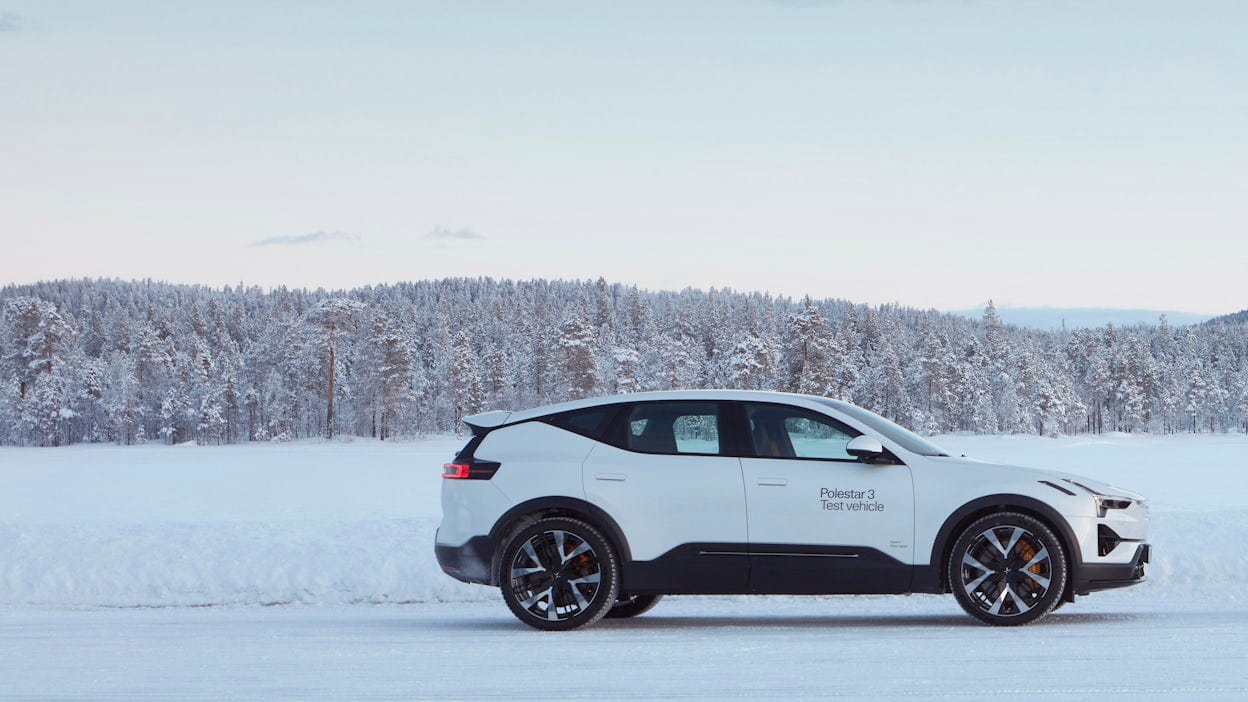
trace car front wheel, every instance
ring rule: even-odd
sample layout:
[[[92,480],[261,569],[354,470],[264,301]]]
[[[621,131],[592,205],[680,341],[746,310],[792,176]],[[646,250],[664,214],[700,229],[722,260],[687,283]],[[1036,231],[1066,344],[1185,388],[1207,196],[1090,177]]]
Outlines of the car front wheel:
[[[501,589],[504,600],[513,614],[523,622],[537,629],[561,631],[587,626],[604,617],[617,601],[619,566],[611,545],[599,531],[588,523],[570,518],[552,517],[536,521],[517,532],[507,543],[501,559]]]
[[[946,568],[949,582],[956,598],[966,612],[980,621],[990,625],[1007,626],[1027,624],[1041,618],[1058,607],[1067,584],[1068,571],[1062,542],[1049,527],[1034,517],[1020,513],[1004,512],[983,517],[966,527],[956,541]]]

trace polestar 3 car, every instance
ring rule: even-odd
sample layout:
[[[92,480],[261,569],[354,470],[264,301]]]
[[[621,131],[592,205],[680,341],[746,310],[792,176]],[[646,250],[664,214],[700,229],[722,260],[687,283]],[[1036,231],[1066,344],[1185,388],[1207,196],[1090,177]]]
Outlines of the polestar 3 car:
[[[1142,495],[1077,476],[951,456],[931,442],[878,415],[848,403],[820,397],[773,392],[710,390],[639,393],[582,400],[515,412],[493,411],[464,418],[473,436],[442,472],[442,519],[435,540],[436,556],[443,571],[458,580],[498,587],[507,606],[524,623],[543,630],[572,630],[608,617],[632,617],[651,609],[664,594],[812,594],[951,593],[971,617],[990,625],[1018,625],[1035,621],[1082,594],[1141,583],[1150,555],[1147,502]]]

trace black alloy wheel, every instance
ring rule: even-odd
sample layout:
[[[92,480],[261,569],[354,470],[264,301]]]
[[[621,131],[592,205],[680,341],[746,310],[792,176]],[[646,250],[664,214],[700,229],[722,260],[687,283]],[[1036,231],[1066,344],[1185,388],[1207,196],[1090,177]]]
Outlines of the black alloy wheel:
[[[553,517],[539,520],[518,531],[508,542],[501,560],[501,590],[506,604],[521,621],[537,629],[560,631],[588,626],[605,616],[617,600],[619,567],[611,545],[595,527],[579,520],[561,517]]]
[[[1030,515],[1006,512],[983,517],[965,528],[956,542],[947,565],[949,582],[956,598],[966,612],[980,621],[990,625],[1007,626],[1027,624],[1043,617],[1058,607],[1066,589],[1068,574],[1065,551],[1061,541],[1047,525]]]

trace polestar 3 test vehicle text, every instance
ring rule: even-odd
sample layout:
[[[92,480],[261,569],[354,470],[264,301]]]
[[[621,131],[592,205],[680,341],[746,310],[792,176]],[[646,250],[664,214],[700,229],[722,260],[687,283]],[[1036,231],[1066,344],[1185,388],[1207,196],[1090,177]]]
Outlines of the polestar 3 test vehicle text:
[[[1080,477],[950,456],[927,440],[874,413],[838,400],[785,393],[723,390],[640,393],[583,400],[516,412],[494,411],[465,418],[474,436],[443,470],[442,517],[434,548],[443,571],[459,580],[499,587],[506,605],[523,622],[539,629],[569,630],[609,617],[639,616],[666,594],[809,594],[952,593],[968,614],[989,625],[1017,625],[1035,621],[1080,594],[1141,583],[1149,559],[1147,502],[1141,495]]]

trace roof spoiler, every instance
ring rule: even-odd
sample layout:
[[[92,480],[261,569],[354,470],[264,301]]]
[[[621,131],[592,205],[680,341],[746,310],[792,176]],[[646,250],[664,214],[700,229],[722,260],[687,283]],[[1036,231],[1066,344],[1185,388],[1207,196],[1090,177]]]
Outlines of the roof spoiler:
[[[472,429],[474,436],[478,436],[493,428],[503,425],[513,412],[504,410],[497,410],[471,415],[463,418],[462,421]]]

